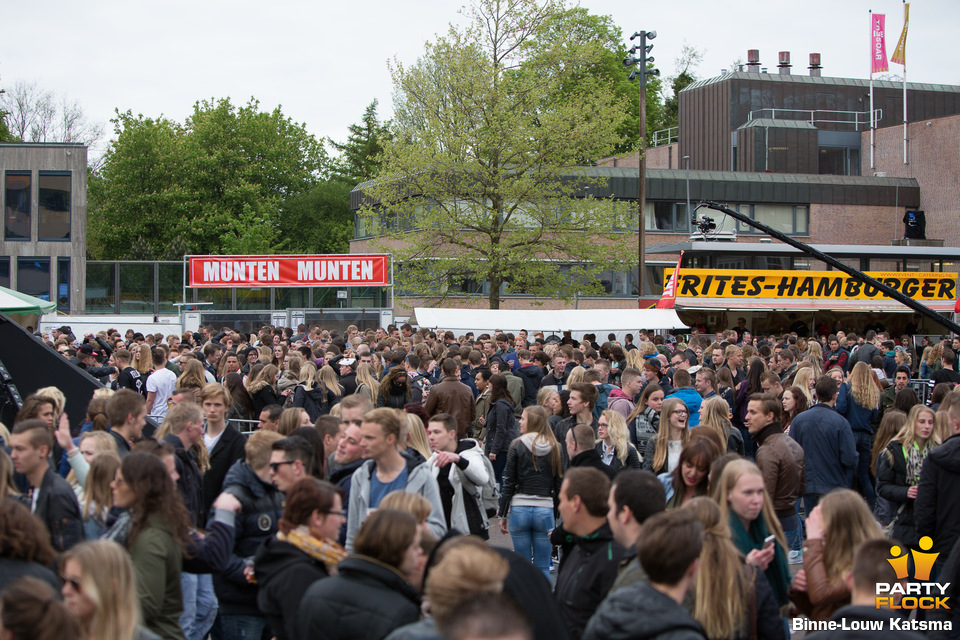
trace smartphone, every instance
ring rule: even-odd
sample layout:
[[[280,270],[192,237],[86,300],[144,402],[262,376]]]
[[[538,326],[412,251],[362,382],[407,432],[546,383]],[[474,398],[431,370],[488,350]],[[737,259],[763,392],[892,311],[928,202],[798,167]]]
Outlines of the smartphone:
[[[775,540],[775,535],[771,534],[764,539],[763,546],[764,550],[765,549],[769,547],[772,546]]]

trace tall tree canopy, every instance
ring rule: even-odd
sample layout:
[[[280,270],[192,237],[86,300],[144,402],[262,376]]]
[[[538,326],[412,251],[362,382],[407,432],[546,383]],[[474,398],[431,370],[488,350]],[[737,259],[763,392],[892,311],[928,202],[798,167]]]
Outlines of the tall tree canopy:
[[[135,254],[140,258],[177,258],[185,252],[218,254],[283,252],[289,241],[282,236],[280,223],[286,204],[310,191],[323,177],[328,161],[323,145],[301,125],[284,116],[278,108],[270,112],[261,111],[256,99],[237,109],[228,99],[197,102],[192,115],[182,125],[161,117],[156,119],[119,112],[114,120],[116,140],[108,151],[102,168],[89,182],[88,249],[94,258],[121,259]]]
[[[602,67],[611,40],[590,36],[613,28],[580,12],[569,13],[559,0],[479,0],[466,10],[469,24],[427,44],[423,57],[409,68],[397,63],[391,67],[395,88],[395,120],[392,139],[385,141],[380,178],[362,186],[369,203],[357,212],[374,246],[391,251],[400,265],[397,284],[404,290],[425,295],[442,295],[448,286],[468,281],[489,281],[489,307],[499,309],[501,284],[507,283],[509,291],[565,296],[597,291],[596,271],[624,268],[633,262],[633,235],[614,231],[631,226],[632,209],[612,200],[583,197],[584,187],[597,184],[581,166],[613,152],[620,144],[629,106]]]

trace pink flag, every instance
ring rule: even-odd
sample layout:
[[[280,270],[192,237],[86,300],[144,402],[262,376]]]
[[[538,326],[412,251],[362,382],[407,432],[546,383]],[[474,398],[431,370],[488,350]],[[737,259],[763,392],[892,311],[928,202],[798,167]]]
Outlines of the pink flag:
[[[885,47],[885,14],[871,14],[871,74],[888,71],[887,57]]]

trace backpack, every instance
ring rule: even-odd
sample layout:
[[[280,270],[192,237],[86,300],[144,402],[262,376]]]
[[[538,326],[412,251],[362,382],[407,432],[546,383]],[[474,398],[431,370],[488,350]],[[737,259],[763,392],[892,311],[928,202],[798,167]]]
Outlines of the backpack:
[[[496,480],[496,475],[492,464],[487,455],[482,455],[481,458],[488,475],[488,481],[483,485],[477,485],[468,479],[462,470],[457,467],[457,471],[460,477],[461,484],[473,486],[480,490],[476,494],[479,499],[481,508],[484,513],[486,519],[492,518],[497,514],[499,510],[501,494],[499,485]]]
[[[598,398],[593,413],[594,418],[598,420],[602,412],[608,408],[608,398],[613,389],[618,388],[611,384],[601,384],[596,386],[598,393]]]

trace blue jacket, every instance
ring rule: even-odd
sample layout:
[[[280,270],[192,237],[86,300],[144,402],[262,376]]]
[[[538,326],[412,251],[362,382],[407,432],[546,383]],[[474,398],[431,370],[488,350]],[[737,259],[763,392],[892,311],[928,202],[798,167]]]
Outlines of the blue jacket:
[[[692,387],[684,387],[671,391],[667,397],[672,398],[677,398],[683,401],[689,412],[689,427],[692,428],[699,425],[699,412],[702,401],[700,394]]]
[[[804,449],[806,477],[806,494],[824,494],[837,487],[849,488],[853,471],[857,467],[858,455],[852,430],[848,421],[827,404],[820,403],[801,413],[790,424],[790,435]]]
[[[879,418],[879,413],[878,408],[871,409],[867,409],[858,404],[853,398],[850,389],[849,383],[844,383],[839,389],[836,405],[836,411],[847,419],[853,431],[862,431],[872,434],[873,432],[872,424],[876,423]]]

